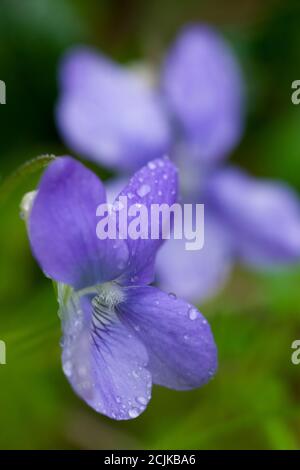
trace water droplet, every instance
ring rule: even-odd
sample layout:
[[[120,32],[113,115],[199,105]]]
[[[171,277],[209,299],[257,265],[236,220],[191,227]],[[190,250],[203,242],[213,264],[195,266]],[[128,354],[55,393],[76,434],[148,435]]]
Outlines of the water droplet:
[[[121,402],[121,397],[119,396],[116,397],[116,402],[119,403]]]
[[[206,319],[203,319],[202,322],[203,325],[206,325],[208,323]]]
[[[139,376],[138,372],[137,371],[133,371],[132,374],[134,378],[138,378]]]
[[[134,194],[130,192],[127,194],[127,196],[130,200],[131,199],[134,197]]]
[[[168,294],[168,295],[170,299],[176,300],[177,298],[176,294],[171,292]]]
[[[130,418],[136,418],[139,414],[139,410],[137,408],[133,408],[129,410],[128,414]]]
[[[164,162],[161,160],[159,160],[158,163],[159,167],[162,167],[160,168],[164,167]]]
[[[137,401],[137,402],[143,405],[146,405],[147,403],[147,399],[145,397],[141,396],[140,396],[136,399]]]
[[[147,195],[151,190],[150,186],[146,184],[145,184],[141,186],[137,191],[138,196],[143,197]]]
[[[166,174],[167,173],[163,174],[163,179],[166,180],[168,179],[168,175]]]
[[[160,189],[158,192],[159,197],[160,196],[162,196],[162,191]]]
[[[124,207],[123,203],[119,201],[115,201],[113,205],[113,211],[119,211],[123,209]]]
[[[184,335],[184,337],[183,337],[186,342],[189,338],[188,335]]]
[[[157,300],[155,300],[154,303],[155,305],[159,305],[159,301]]]
[[[66,376],[69,377],[72,375],[72,363],[69,361],[65,361],[67,362],[63,363],[63,370]]]
[[[194,307],[190,307],[188,311],[188,315],[191,321],[192,320],[196,320],[198,316],[198,312],[196,308]]]
[[[157,169],[156,168],[156,164],[155,163],[150,161],[148,164],[148,168],[151,170]]]
[[[135,331],[140,331],[140,327],[137,325],[134,326]]]

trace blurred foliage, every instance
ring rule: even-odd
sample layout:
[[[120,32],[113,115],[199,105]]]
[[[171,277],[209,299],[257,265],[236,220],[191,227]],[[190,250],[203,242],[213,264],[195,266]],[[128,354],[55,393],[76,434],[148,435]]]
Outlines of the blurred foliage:
[[[38,174],[23,181],[0,208],[1,225],[0,244],[0,338],[7,342],[7,366],[0,366],[0,448],[182,448],[255,448],[294,449],[300,446],[300,368],[291,364],[291,342],[300,337],[300,267],[284,272],[258,274],[237,268],[229,284],[217,298],[199,307],[210,319],[219,349],[219,371],[215,379],[203,389],[182,393],[155,387],[150,408],[138,419],[131,422],[114,422],[96,414],[74,395],[62,372],[60,362],[60,324],[56,314],[57,306],[51,283],[45,279],[32,259],[23,222],[19,218],[19,202],[23,193],[34,188],[38,178]],[[7,105],[0,107],[0,177],[5,177],[20,164],[41,153],[63,154],[67,152],[56,131],[53,115],[57,91],[56,75],[58,61],[66,48],[76,43],[92,44],[121,61],[142,59],[157,60],[180,27],[189,21],[208,21],[218,27],[230,40],[244,68],[249,98],[248,119],[244,138],[232,159],[260,176],[281,178],[291,183],[300,191],[300,109],[291,105],[291,81],[300,78],[300,5],[298,1],[289,0],[285,2],[249,0],[206,1],[188,0],[184,2],[128,0],[120,2],[109,0],[0,0],[0,78],[7,82]]]

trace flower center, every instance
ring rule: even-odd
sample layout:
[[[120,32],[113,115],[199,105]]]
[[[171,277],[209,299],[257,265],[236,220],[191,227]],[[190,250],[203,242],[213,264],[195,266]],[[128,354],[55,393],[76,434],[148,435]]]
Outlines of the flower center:
[[[124,291],[121,286],[114,282],[108,282],[96,287],[97,295],[93,299],[93,305],[105,305],[108,309],[113,310],[115,306],[124,301],[125,296]]]

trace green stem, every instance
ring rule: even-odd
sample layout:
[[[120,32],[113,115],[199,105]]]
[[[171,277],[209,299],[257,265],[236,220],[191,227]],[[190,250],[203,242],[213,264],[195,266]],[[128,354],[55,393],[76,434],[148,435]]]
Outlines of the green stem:
[[[16,171],[6,178],[0,187],[0,205],[5,202],[6,199],[9,194],[12,193],[22,180],[28,176],[48,166],[51,162],[57,158],[53,155],[41,155],[26,162],[17,169]]]

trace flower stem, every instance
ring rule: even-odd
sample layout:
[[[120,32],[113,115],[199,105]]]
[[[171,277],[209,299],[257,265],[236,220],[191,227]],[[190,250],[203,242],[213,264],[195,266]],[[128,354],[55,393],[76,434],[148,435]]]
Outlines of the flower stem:
[[[23,179],[32,174],[48,166],[51,162],[57,158],[53,155],[41,155],[26,162],[22,165],[14,172],[6,178],[0,187],[0,205],[4,202],[9,194],[13,192]]]

